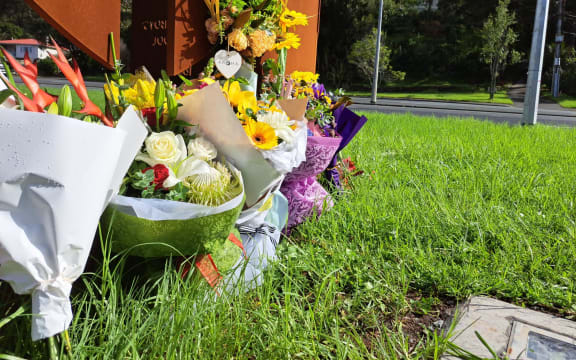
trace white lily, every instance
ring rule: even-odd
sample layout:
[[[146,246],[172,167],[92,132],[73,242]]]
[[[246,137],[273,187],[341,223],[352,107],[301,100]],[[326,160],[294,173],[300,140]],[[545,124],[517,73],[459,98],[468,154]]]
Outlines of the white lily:
[[[197,175],[206,174],[211,172],[212,168],[206,161],[193,158],[189,158],[174,167],[169,167],[169,177],[163,182],[163,187],[168,189],[174,187],[185,179],[191,176]]]

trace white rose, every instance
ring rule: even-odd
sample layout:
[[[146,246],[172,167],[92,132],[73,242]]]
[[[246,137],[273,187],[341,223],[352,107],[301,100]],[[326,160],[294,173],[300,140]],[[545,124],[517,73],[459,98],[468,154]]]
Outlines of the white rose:
[[[259,114],[256,121],[266,123],[272,127],[275,131],[278,137],[285,141],[287,143],[292,143],[295,137],[295,133],[291,126],[295,124],[295,121],[289,119],[289,117],[283,112],[270,111],[264,114]]]
[[[216,158],[217,154],[217,150],[213,144],[207,140],[201,137],[197,137],[189,142],[188,147],[188,155],[192,158],[206,161],[210,161]]]
[[[176,166],[187,158],[187,151],[185,141],[181,135],[176,135],[170,131],[166,131],[161,133],[152,133],[145,141],[146,153],[141,153],[137,155],[136,159],[145,162],[150,166],[154,166],[158,164],[162,164],[169,167]]]

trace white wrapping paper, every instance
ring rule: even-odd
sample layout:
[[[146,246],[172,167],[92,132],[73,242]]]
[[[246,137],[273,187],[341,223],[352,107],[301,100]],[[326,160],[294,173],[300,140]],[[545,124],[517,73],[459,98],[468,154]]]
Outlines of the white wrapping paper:
[[[112,195],[116,193],[124,176],[147,134],[146,128],[133,110],[128,109],[115,129],[55,115],[34,113],[0,108],[0,279],[7,281],[17,294],[30,294],[32,298],[32,339],[37,340],[55,335],[68,328],[73,318],[69,297],[72,284],[82,273],[90,251],[100,216]]]
[[[284,175],[288,174],[306,160],[307,134],[307,122],[303,121],[297,121],[297,128],[295,131],[294,141],[291,143],[283,142],[274,149],[261,151],[263,155],[278,172]]]

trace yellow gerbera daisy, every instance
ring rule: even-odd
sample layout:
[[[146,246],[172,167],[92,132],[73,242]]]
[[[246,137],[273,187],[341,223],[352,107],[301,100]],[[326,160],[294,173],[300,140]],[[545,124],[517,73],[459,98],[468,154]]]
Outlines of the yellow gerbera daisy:
[[[287,27],[298,26],[296,25],[308,26],[308,20],[306,15],[292,10],[285,9],[283,13],[281,14],[280,19],[280,24]]]
[[[284,49],[290,49],[292,48],[297,49],[301,46],[300,42],[301,40],[299,36],[294,33],[284,33],[278,37],[277,40],[278,41],[276,44],[275,49],[279,50]]]
[[[251,140],[254,145],[260,149],[265,150],[269,150],[275,148],[278,144],[278,138],[273,128],[269,125],[265,123],[259,122],[252,119],[248,119],[244,124],[244,128],[246,133]]]

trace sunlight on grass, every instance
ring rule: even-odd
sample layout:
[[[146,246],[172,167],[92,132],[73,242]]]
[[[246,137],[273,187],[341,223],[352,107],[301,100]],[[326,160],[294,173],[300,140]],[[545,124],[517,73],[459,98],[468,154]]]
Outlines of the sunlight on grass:
[[[513,103],[505,91],[500,91],[495,94],[494,100],[489,100],[489,94],[482,92],[435,92],[431,93],[425,92],[417,92],[409,93],[401,92],[379,93],[377,97],[382,98],[405,99],[428,100],[464,102],[487,103],[506,104],[512,105]],[[363,92],[361,91],[357,92],[351,91],[346,93],[347,96],[370,96],[371,92]]]
[[[99,107],[103,110],[105,109],[105,96],[103,90],[92,90],[88,89],[88,95],[91,100]],[[75,92],[69,83],[68,85],[70,88],[73,100],[73,109],[77,110],[81,109],[80,100]],[[57,96],[60,94],[61,88],[42,87],[42,89],[53,95]],[[22,84],[17,84],[17,86],[26,96],[30,97],[30,93],[28,89]]]
[[[566,95],[561,95],[559,98],[555,99],[559,105],[565,108],[576,108],[576,97],[574,97]]]

